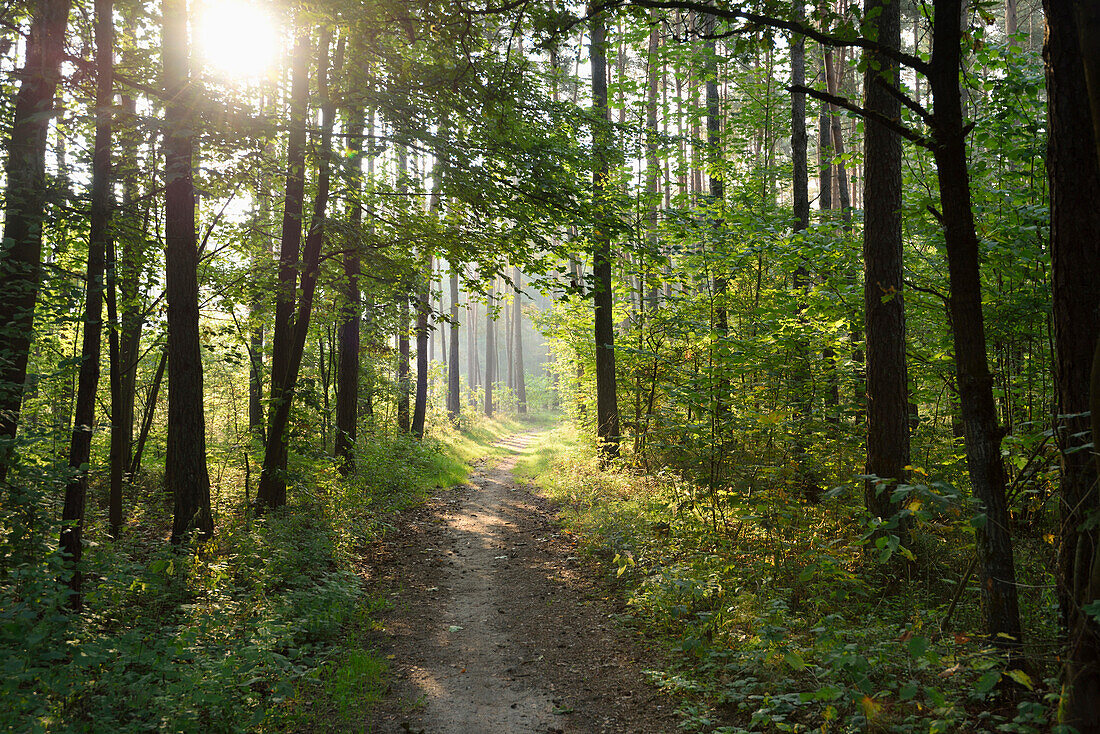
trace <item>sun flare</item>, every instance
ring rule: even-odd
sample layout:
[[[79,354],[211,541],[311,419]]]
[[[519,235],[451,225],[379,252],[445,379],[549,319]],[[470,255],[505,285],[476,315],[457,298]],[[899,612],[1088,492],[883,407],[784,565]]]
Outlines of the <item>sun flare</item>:
[[[201,4],[197,27],[197,39],[202,58],[209,67],[225,77],[245,80],[258,78],[274,68],[280,44],[278,27],[266,10],[258,4],[241,0],[211,0]]]

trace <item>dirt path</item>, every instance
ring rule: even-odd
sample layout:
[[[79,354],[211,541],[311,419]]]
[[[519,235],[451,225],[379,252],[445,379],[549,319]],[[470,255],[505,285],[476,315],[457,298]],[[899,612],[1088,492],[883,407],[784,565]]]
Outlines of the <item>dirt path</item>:
[[[444,493],[405,518],[373,564],[392,588],[393,604],[378,645],[391,657],[394,679],[390,692],[373,714],[367,731],[437,734],[552,732],[675,732],[670,702],[656,694],[643,678],[639,650],[608,616],[613,612],[587,577],[567,535],[552,524],[553,508],[512,479],[516,459],[514,453],[492,467],[475,473],[466,489]],[[534,439],[531,434],[521,434],[501,444],[518,451]]]

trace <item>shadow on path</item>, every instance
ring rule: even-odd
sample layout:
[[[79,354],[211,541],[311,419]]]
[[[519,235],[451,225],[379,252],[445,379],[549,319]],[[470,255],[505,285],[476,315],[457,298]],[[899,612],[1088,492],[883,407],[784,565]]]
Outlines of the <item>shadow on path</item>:
[[[389,539],[379,569],[392,587],[393,606],[378,644],[391,659],[395,680],[388,695],[374,713],[366,731],[443,733],[514,732],[675,732],[670,702],[657,694],[643,677],[634,642],[609,619],[612,608],[602,598],[573,552],[573,541],[553,525],[553,507],[523,486],[517,486],[511,474],[519,452],[537,440],[537,434],[518,434],[498,443],[512,453],[493,467],[477,472],[460,492],[444,493],[405,521],[399,536]]]

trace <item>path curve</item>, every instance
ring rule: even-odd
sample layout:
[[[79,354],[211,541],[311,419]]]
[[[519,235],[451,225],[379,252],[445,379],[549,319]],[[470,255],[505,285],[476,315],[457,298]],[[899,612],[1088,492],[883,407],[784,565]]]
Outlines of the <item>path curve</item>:
[[[505,459],[476,473],[462,490],[442,493],[422,508],[403,518],[373,564],[392,588],[393,609],[386,615],[378,644],[391,661],[394,682],[387,696],[373,713],[367,731],[435,734],[635,732],[641,734],[676,731],[672,705],[645,682],[637,644],[610,619],[613,612],[575,554],[574,541],[552,523],[553,507],[514,480],[512,472],[520,452],[538,437],[528,433],[516,435],[498,444],[511,452]]]

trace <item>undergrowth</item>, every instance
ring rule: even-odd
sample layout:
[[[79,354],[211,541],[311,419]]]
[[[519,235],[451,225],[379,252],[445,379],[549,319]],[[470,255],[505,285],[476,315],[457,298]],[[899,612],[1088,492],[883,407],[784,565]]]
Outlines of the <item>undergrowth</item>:
[[[334,730],[354,725],[385,689],[386,664],[363,642],[383,601],[367,595],[361,552],[389,532],[392,514],[421,500],[427,492],[464,481],[468,462],[486,454],[491,440],[511,427],[500,423],[476,423],[464,432],[442,427],[422,443],[394,435],[368,434],[361,439],[354,474],[344,479],[325,456],[297,455],[292,462],[289,505],[256,518],[243,500],[243,486],[226,483],[218,487],[219,524],[212,540],[174,550],[167,542],[171,505],[155,472],[136,485],[131,521],[117,543],[102,536],[102,510],[90,503],[84,567],[86,598],[79,615],[64,608],[66,573],[56,552],[56,497],[66,477],[61,468],[47,468],[41,479],[10,484],[0,510],[0,732],[237,732]]]
[[[564,427],[527,452],[517,472],[536,481],[560,507],[562,522],[585,538],[587,552],[600,561],[627,601],[626,623],[667,644],[669,665],[649,672],[652,682],[678,699],[683,730],[695,732],[1024,732],[1051,732],[1055,669],[1049,649],[1031,647],[1026,664],[1010,663],[983,641],[973,580],[951,608],[958,584],[965,583],[970,528],[931,511],[934,497],[954,501],[935,481],[911,487],[911,495],[923,498],[911,549],[869,544],[869,526],[855,500],[832,496],[818,505],[783,495],[781,490],[704,492],[669,471],[647,476],[618,465],[603,470],[592,449]],[[1035,607],[1054,603],[1048,589],[1025,602]]]

